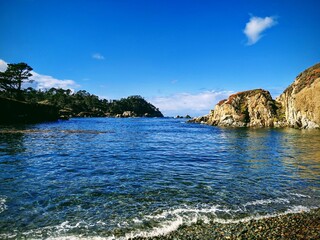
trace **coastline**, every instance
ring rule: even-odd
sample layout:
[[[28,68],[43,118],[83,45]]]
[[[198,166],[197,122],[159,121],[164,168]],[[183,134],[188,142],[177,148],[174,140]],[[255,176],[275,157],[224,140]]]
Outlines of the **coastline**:
[[[320,207],[309,211],[296,213],[291,213],[259,219],[245,221],[241,221],[234,223],[218,223],[213,221],[209,223],[199,222],[193,224],[189,226],[185,225],[181,226],[176,230],[166,235],[148,238],[144,237],[134,237],[133,240],[152,239],[156,240],[183,239],[260,239],[320,239]]]

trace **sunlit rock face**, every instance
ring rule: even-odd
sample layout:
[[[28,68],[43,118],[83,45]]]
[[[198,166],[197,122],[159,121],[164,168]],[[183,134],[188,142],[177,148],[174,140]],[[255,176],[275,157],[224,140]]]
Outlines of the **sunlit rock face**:
[[[298,75],[294,82],[277,98],[277,102],[279,102],[283,107],[285,115],[287,125],[292,127],[301,128],[319,128],[320,122],[320,62],[312,67],[307,69]]]
[[[276,103],[272,98],[269,92],[265,90],[259,89],[241,92],[231,95],[228,99],[220,101],[215,107],[214,111],[209,115],[207,123],[211,125],[225,126],[240,127],[272,127],[277,119],[277,111],[278,107]]]

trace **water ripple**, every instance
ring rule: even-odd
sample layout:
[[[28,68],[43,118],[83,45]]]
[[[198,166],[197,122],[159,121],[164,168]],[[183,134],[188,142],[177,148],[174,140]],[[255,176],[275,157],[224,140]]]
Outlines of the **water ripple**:
[[[297,209],[308,209],[320,206],[320,156],[319,147],[320,137],[317,131],[299,131],[292,129],[233,129],[187,124],[175,119],[103,119],[91,118],[33,125],[0,128],[0,238],[55,238],[70,236],[124,238],[140,233],[148,236],[172,230],[183,224],[200,220],[209,221],[235,221],[261,216],[280,214]]]

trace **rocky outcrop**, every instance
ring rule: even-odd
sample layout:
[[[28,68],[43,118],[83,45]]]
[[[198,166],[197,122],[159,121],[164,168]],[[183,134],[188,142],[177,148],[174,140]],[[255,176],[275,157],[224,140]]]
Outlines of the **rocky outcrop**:
[[[301,73],[296,79],[293,84],[288,87],[276,100],[273,100],[269,92],[265,90],[259,89],[241,92],[232,95],[227,99],[220,101],[208,115],[190,120],[189,122],[203,123],[211,125],[221,126],[242,127],[286,127],[286,126],[298,128],[319,128],[320,124],[320,63],[319,63]]]
[[[320,122],[320,63],[317,64],[298,75],[293,84],[292,84],[276,99],[283,107],[287,125],[291,127],[302,128],[319,128]]]
[[[121,113],[116,114],[106,113],[105,117],[125,118],[130,118],[145,117],[149,118],[154,117],[163,117],[162,113],[159,114],[158,112],[152,113],[147,113],[139,114],[133,111],[124,111],[121,115]]]
[[[125,111],[122,113],[122,117],[127,118],[132,117],[136,117],[137,115],[132,111]]]
[[[191,116],[190,115],[180,116],[182,115],[178,115],[173,118],[177,119],[181,119],[186,118],[187,119],[191,119]]]
[[[117,114],[112,117],[121,118],[131,118],[138,117],[136,113],[132,111],[125,111],[121,114]],[[108,116],[111,117],[113,116]]]
[[[206,115],[198,117],[193,118],[187,121],[189,123],[197,123],[206,124],[209,118],[210,115],[211,117],[211,114],[207,114],[209,115]],[[213,115],[213,110],[211,110],[211,111]]]
[[[252,90],[241,92],[231,95],[228,99],[220,101],[216,106],[214,111],[212,111],[208,117],[207,124],[213,125],[224,126],[243,127],[247,126],[254,127],[270,127],[274,126],[274,123],[277,118],[277,110],[278,108],[276,102],[272,98],[269,92],[261,89]]]

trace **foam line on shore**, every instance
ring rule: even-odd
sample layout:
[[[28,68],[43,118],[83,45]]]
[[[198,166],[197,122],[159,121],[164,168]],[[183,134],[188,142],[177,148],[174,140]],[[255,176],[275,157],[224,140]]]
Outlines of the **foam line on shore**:
[[[289,214],[293,214],[305,212],[309,212],[314,209],[317,209],[317,207],[311,207],[309,208],[299,205],[292,207],[286,211],[282,213],[273,214],[269,214],[260,216],[260,215],[249,217],[233,220],[234,219],[227,220],[218,218],[213,220],[213,222],[219,223],[222,224],[234,224],[242,222],[242,223],[249,222],[253,220],[259,220],[276,217],[283,216]]]
[[[173,220],[169,221],[165,221],[158,227],[153,228],[149,230],[143,231],[135,231],[128,233],[124,236],[119,237],[113,236],[89,236],[91,237],[83,236],[75,236],[71,235],[59,236],[53,236],[46,238],[52,240],[87,240],[91,239],[96,240],[125,240],[142,237],[143,238],[149,238],[166,235],[178,230],[179,227],[183,225],[190,225],[194,224],[198,221],[203,221],[206,223],[213,222],[211,223],[226,224],[231,224],[244,223],[249,222],[255,220],[261,220],[276,217],[280,217],[289,214],[294,214],[306,212],[310,212],[312,210],[320,207],[313,207],[309,208],[301,205],[297,205],[291,207],[284,212],[276,214],[259,215],[247,217],[239,219],[229,219],[229,220],[218,218],[209,218],[201,214],[206,213],[210,213],[215,214],[216,211],[224,211],[216,205],[211,208],[205,209],[175,209],[171,211],[167,211],[153,216],[155,219],[164,218],[164,219],[170,215],[178,214]],[[72,229],[77,228],[86,224],[85,222],[80,222],[76,224],[72,225],[68,222],[64,222],[57,226],[49,226],[42,229],[52,230],[51,231],[55,229],[54,235],[59,235],[65,234],[68,230]],[[22,235],[30,236],[34,233],[40,233],[41,229],[37,229],[37,230],[26,232]],[[0,237],[4,237],[9,239],[14,238],[13,234],[1,234]],[[189,216],[183,216],[184,213],[189,213]],[[147,217],[149,220],[152,216],[148,215]],[[229,209],[224,209],[227,211]],[[38,238],[32,237],[34,239]]]
[[[128,239],[136,237],[144,237],[148,238],[162,235],[166,235],[172,232],[177,230],[182,224],[189,225],[195,223],[200,220],[206,223],[210,222],[206,216],[202,216],[196,213],[196,216],[192,216],[191,221],[182,221],[184,220],[180,215],[176,220],[171,223],[167,223],[159,227],[153,229],[149,231],[139,232],[133,232],[126,235],[124,239]],[[254,220],[259,220],[276,217],[294,213],[308,212],[312,210],[317,208],[316,207],[312,208],[308,208],[303,206],[293,206],[285,212],[276,214],[270,214],[259,216],[260,215],[238,219],[233,219],[227,220],[219,218],[215,218],[212,220],[214,223],[227,224],[234,224],[242,222],[248,222]],[[211,213],[215,214],[216,211],[220,211],[223,209],[214,208],[216,209],[204,209],[200,210],[196,209],[192,210],[193,209],[187,209],[186,212],[203,213]],[[172,212],[178,213],[182,213],[185,211],[182,209],[177,209]],[[170,213],[165,213],[161,215],[164,216]]]

